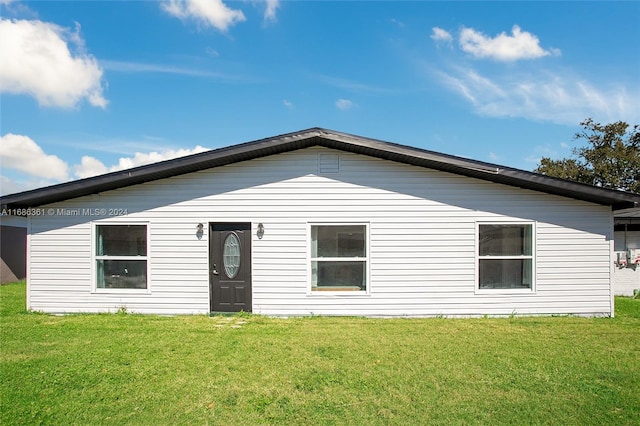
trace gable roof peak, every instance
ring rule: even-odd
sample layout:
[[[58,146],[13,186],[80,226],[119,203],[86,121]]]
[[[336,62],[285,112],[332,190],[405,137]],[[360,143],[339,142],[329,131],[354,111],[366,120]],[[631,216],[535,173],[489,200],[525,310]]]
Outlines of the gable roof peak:
[[[546,176],[530,172],[408,146],[336,131],[319,127],[312,128],[252,141],[124,170],[0,197],[0,205],[4,208],[18,208],[33,207],[193,172],[319,145],[330,148],[402,163],[456,174],[498,183],[611,206],[615,209],[637,207],[640,203],[640,195],[596,187],[576,182]]]

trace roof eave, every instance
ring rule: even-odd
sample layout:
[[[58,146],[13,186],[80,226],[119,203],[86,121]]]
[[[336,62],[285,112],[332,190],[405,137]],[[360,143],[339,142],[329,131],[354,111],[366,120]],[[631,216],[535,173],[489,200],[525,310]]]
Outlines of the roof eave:
[[[310,145],[308,140],[320,134],[316,129],[310,129],[302,132],[297,132],[209,151],[124,170],[36,189],[0,197],[2,209],[10,209],[34,207],[117,189],[179,175],[222,166],[304,147]],[[274,141],[280,142],[274,145]],[[300,147],[296,148],[297,143]]]
[[[406,146],[358,137],[352,140],[353,136],[335,132],[325,131],[332,136],[320,145],[417,166],[429,168],[508,185],[547,193],[609,206],[614,210],[637,207],[640,200],[640,195],[627,192],[610,190],[568,180],[556,178],[525,171],[473,160],[469,160],[462,158]],[[347,143],[342,146],[335,144],[339,141]],[[353,149],[358,146],[362,149]]]
[[[611,206],[615,210],[639,206],[640,195],[594,187],[588,185],[501,166],[411,147],[319,128],[305,130],[263,139],[134,168],[1,197],[2,208],[25,208],[38,206],[184,174],[319,145],[330,148],[457,174],[508,185]]]

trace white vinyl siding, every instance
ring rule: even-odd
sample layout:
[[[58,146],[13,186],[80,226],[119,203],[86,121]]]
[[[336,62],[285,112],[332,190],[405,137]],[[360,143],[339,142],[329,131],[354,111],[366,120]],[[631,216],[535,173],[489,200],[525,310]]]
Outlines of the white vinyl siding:
[[[124,305],[131,312],[169,314],[209,312],[209,235],[197,235],[197,223],[224,222],[252,222],[252,271],[253,313],[272,315],[355,315],[398,316],[455,315],[564,314],[606,315],[611,312],[610,261],[612,221],[609,207],[340,151],[340,174],[318,174],[318,154],[338,154],[332,149],[317,147],[294,151],[101,193],[51,205],[56,208],[127,208],[129,213],[123,217],[44,216],[31,218],[29,242],[29,308],[49,312],[90,312],[113,311]],[[476,290],[476,222],[536,222],[536,278],[534,294],[478,294]],[[309,223],[368,223],[368,294],[361,297],[337,294],[319,297],[309,292]],[[92,293],[92,221],[149,222],[149,294]],[[256,237],[258,223],[264,224],[264,238]]]

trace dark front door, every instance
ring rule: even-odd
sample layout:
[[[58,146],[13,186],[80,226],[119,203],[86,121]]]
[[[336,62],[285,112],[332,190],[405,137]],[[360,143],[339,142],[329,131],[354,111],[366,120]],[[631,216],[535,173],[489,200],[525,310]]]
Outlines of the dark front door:
[[[210,228],[210,308],[212,312],[251,312],[252,308],[251,300],[252,296],[251,281],[251,223],[211,223]]]

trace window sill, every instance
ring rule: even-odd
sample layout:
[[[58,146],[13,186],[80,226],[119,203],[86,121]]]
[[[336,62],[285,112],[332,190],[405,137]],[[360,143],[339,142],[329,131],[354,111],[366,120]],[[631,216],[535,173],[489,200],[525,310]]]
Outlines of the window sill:
[[[534,294],[537,292],[532,288],[490,288],[480,289],[476,288],[475,294],[489,294],[489,295],[493,294],[495,295],[504,294],[508,295],[513,294]]]
[[[356,286],[326,286],[324,287],[316,287],[311,291],[314,292],[335,291],[365,291],[360,289],[360,287]]]
[[[337,287],[335,288],[327,287],[325,288],[312,290],[307,293],[308,296],[316,297],[331,296],[343,296],[347,297],[362,296],[368,296],[371,294],[365,290],[361,290],[357,287],[353,288],[351,287]]]
[[[150,289],[142,289],[120,288],[96,288],[91,291],[92,294],[151,294]]]

